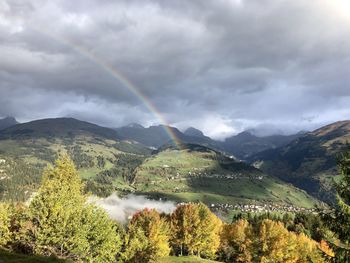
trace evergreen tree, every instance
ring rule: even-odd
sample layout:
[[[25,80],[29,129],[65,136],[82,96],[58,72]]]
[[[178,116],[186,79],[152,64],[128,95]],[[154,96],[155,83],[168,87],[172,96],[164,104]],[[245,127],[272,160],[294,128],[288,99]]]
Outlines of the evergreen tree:
[[[335,253],[335,262],[350,262],[350,148],[346,152],[341,155],[338,162],[338,166],[341,177],[340,181],[334,185],[337,192],[337,206],[333,212],[329,214],[325,214],[323,218],[326,224],[332,232],[331,237],[329,237],[329,240]]]

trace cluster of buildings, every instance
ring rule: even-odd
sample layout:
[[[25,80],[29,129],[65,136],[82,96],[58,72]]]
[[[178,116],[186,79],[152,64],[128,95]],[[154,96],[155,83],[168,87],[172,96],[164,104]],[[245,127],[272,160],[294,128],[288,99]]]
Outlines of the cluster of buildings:
[[[263,212],[291,212],[295,213],[300,212],[306,212],[311,213],[316,212],[316,208],[308,208],[298,207],[291,205],[268,204],[258,204],[260,205],[254,204],[228,204],[212,203],[210,206],[211,210],[218,211],[225,211],[236,210],[242,212],[258,213]]]

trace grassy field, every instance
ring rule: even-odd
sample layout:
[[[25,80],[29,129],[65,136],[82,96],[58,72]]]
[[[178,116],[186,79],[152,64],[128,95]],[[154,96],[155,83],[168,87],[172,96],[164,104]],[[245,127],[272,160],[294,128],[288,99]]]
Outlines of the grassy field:
[[[255,170],[250,167],[219,155],[216,151],[200,152],[192,151],[188,149],[178,150],[167,149],[147,159],[137,170],[135,186],[138,192],[143,194],[150,195],[156,198],[163,198],[180,202],[202,201],[207,204],[216,203],[227,203],[231,204],[242,203],[275,203],[291,205],[308,208],[312,208],[317,202],[316,200],[300,190],[275,178],[264,175],[259,170]],[[238,176],[235,178],[229,178],[230,175]]]
[[[158,263],[214,263],[218,261],[214,261],[202,259],[192,256],[194,257],[167,257],[159,260]]]
[[[19,254],[13,253],[3,250],[0,249],[0,263],[68,263],[71,261],[58,260],[60,259],[46,257],[34,256],[30,256]]]

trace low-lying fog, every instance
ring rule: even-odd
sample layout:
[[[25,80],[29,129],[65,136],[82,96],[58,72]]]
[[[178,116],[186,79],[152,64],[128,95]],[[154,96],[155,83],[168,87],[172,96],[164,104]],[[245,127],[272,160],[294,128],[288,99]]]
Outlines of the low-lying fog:
[[[141,210],[145,208],[155,209],[159,212],[170,213],[174,210],[176,206],[174,202],[166,201],[159,201],[147,199],[145,196],[134,195],[132,194],[122,198],[119,198],[116,194],[112,194],[112,195],[106,198],[94,198],[91,200],[92,202],[106,210],[110,216],[112,218],[122,223],[126,223],[132,216],[136,212]]]

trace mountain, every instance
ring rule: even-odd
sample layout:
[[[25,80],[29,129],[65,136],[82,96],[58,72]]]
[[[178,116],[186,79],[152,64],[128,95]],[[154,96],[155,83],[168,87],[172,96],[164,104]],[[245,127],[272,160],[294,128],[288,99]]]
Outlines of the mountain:
[[[219,205],[230,204],[283,204],[309,208],[318,202],[304,192],[273,177],[266,175],[256,168],[228,157],[220,152],[202,145],[185,143],[164,145],[152,153],[150,149],[132,140],[126,140],[114,130],[71,118],[57,118],[40,120],[19,124],[0,131],[0,200],[26,200],[35,192],[40,182],[43,169],[55,160],[59,154],[68,153],[74,162],[80,175],[86,183],[88,191],[100,196],[106,196],[116,191],[122,194],[132,193],[143,194],[156,198],[165,198],[177,201],[194,201],[199,200],[209,204]],[[164,127],[153,126],[149,129],[133,125],[132,129],[159,131]],[[203,136],[188,136],[182,134],[177,135],[202,141],[208,140]],[[173,132],[180,132],[174,128]]]
[[[312,198],[304,192],[276,178],[267,175],[252,166],[235,160],[216,151],[204,146],[192,144],[184,144],[180,146],[170,145],[159,150],[155,151],[153,155],[145,159],[141,165],[137,167],[133,184],[137,193],[143,194],[157,198],[175,200],[180,202],[201,201],[211,206],[221,205],[248,204],[267,204],[292,205],[300,207],[312,207],[317,203],[316,199]]]
[[[267,173],[277,177],[298,187],[305,190],[312,195],[324,201],[332,202],[334,199],[331,189],[332,180],[336,179],[337,173],[336,161],[337,155],[343,151],[346,147],[346,142],[350,141],[350,121],[341,121],[326,126],[304,135],[293,141],[285,146],[275,149],[268,150],[257,154],[248,159],[249,161]]]
[[[136,142],[122,140],[115,130],[70,118],[59,118],[57,119],[44,119],[16,125],[0,131],[0,199],[24,200],[28,198],[38,185],[40,181],[42,171],[48,164],[53,163],[59,154],[68,153],[73,160],[80,174],[87,182],[88,190],[101,195],[110,193],[116,188],[129,187],[128,179],[134,166],[140,162],[151,153],[150,149]]]
[[[194,128],[190,128],[183,133],[181,131],[174,127],[162,125],[152,126],[146,128],[138,124],[130,125],[115,129],[122,138],[135,141],[147,146],[157,148],[169,143],[171,140],[168,131],[170,130],[172,134],[176,136],[177,140],[178,140],[184,143],[192,143],[199,144],[220,150],[222,148],[220,143],[206,136],[204,136],[202,132]]]
[[[205,136],[202,131],[199,130],[195,128],[191,127],[187,128],[184,132],[184,134],[188,136],[199,137],[206,138],[210,139],[210,138]]]
[[[245,160],[250,156],[268,149],[272,149],[280,147],[285,145],[297,138],[303,135],[299,132],[298,134],[285,136],[286,135],[275,135],[260,137],[253,135],[250,131],[245,131],[234,136],[227,138],[223,143],[223,149],[227,152],[234,154],[234,156],[240,159]]]
[[[0,119],[0,130],[2,130],[15,125],[18,124],[17,120],[13,117],[5,117],[7,118]]]
[[[223,142],[214,140],[209,137],[204,135],[203,132],[195,128],[191,127],[182,132],[176,128],[168,126],[167,127],[163,125],[153,126],[146,128],[138,124],[132,124],[116,129],[117,133],[125,139],[133,140],[150,147],[158,148],[168,143],[170,139],[166,128],[171,130],[173,134],[175,134],[178,140],[187,143],[199,144],[205,146],[233,155],[237,158],[243,160],[247,159],[249,156],[265,150],[283,146],[302,135],[302,133],[287,136],[283,135],[275,135],[263,137],[254,136],[249,130],[228,138]]]
[[[136,141],[145,145],[151,147],[157,148],[168,142],[170,139],[166,129],[167,129],[164,125],[152,126],[146,128],[141,125],[137,124],[132,124],[119,128],[115,129],[119,135],[126,139]],[[177,128],[167,127],[175,134],[179,135],[181,133]]]
[[[21,124],[18,124],[5,129],[0,132],[1,138],[17,138],[15,137],[24,138],[43,137],[48,138],[53,137],[68,138],[72,138],[83,134],[95,136],[100,136],[105,138],[114,139],[120,139],[117,133],[112,129],[103,127],[90,123],[78,120],[71,118],[56,118],[52,119],[47,119],[37,120]]]

